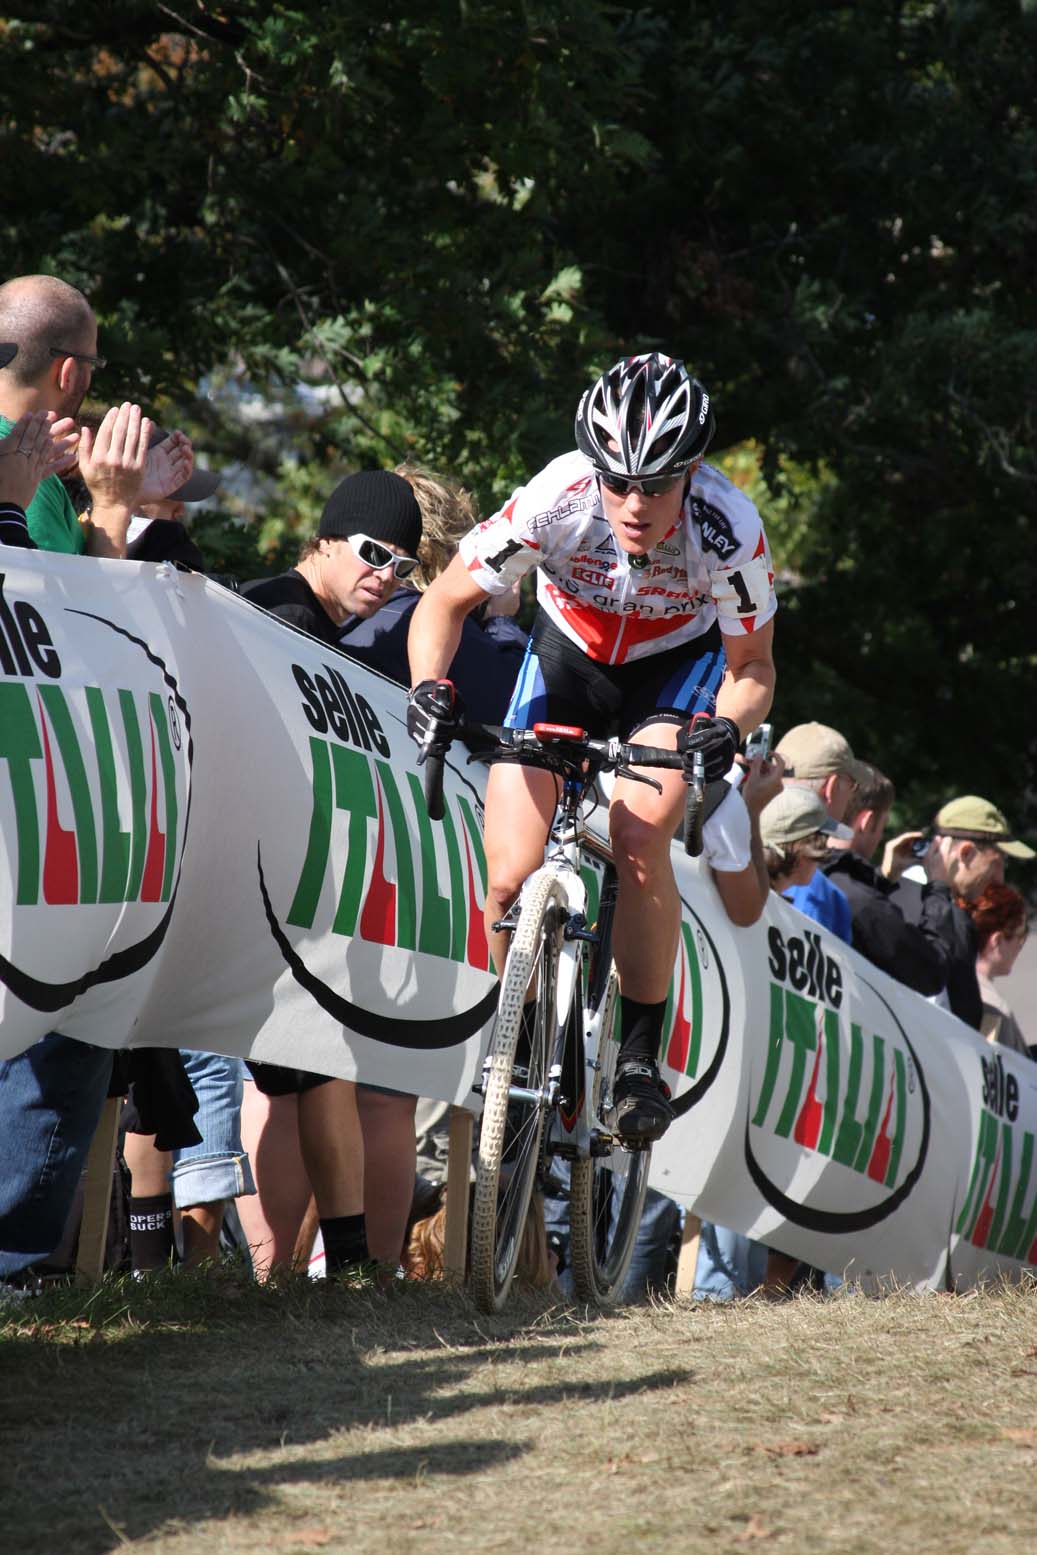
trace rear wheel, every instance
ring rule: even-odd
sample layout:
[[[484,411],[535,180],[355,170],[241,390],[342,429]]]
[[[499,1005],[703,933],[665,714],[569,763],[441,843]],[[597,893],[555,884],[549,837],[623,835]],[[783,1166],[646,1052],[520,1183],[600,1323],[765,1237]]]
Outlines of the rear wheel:
[[[631,1152],[613,1142],[604,1152],[572,1163],[570,1194],[570,1253],[574,1288],[579,1299],[605,1306],[616,1303],[620,1298],[634,1248],[646,1193],[651,1154],[650,1148]],[[600,1035],[590,1112],[604,1149],[610,1137],[604,1115],[610,1102],[618,1049],[615,1028],[619,983],[613,966],[602,997]]]
[[[531,1197],[542,1161],[548,1074],[556,1028],[557,972],[566,907],[561,883],[548,876],[537,882],[522,907],[505,966],[485,1088],[472,1219],[470,1284],[476,1303],[487,1312],[502,1308],[518,1265]]]

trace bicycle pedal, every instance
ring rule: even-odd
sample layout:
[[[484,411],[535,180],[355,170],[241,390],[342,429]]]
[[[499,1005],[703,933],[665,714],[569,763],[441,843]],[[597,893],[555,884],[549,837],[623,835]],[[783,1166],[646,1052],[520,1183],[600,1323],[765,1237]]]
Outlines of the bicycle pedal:
[[[568,941],[577,940],[597,945],[600,943],[600,937],[596,930],[588,926],[586,916],[582,913],[575,913],[567,920],[563,933],[564,939]]]

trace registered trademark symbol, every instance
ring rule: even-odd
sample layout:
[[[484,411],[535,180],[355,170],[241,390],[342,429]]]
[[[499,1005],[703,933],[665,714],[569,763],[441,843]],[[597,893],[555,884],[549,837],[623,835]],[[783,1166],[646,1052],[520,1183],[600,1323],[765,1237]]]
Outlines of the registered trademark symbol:
[[[173,743],[178,751],[181,747],[182,739],[180,721],[173,696],[171,694],[168,699],[168,711],[170,732]]]

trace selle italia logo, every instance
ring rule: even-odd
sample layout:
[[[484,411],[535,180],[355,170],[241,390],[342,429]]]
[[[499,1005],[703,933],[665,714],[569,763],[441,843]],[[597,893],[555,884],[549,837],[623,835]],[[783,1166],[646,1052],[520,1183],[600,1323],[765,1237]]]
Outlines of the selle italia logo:
[[[835,1234],[865,1229],[890,1216],[912,1191],[923,1169],[930,1137],[930,1100],[922,1068],[905,1030],[890,1004],[863,977],[858,980],[859,997],[851,1014],[846,1007],[842,967],[815,930],[786,935],[774,925],[769,930],[770,1016],[762,1074],[755,1084],[745,1134],[745,1163],[763,1197],[790,1221],[816,1231]],[[780,1186],[787,1172],[804,1181],[798,1165],[805,1150],[823,1167],[829,1162],[842,1169],[832,1186],[834,1198],[857,1205],[852,1210],[825,1209],[824,1172],[809,1205],[789,1186]],[[794,1153],[781,1148],[785,1140],[798,1147]]]
[[[190,711],[173,674],[148,645],[114,621],[88,611],[66,610],[106,637],[114,635],[140,649],[139,675],[125,674],[134,684],[118,686],[83,685],[65,665],[49,619],[30,601],[6,596],[0,573],[0,763],[6,770],[6,784],[0,783],[3,844],[14,888],[10,942],[0,960],[0,979],[26,1006],[50,1013],[64,1008],[93,984],[120,980],[146,965],[164,940],[176,897],[189,814],[192,748]],[[59,947],[39,935],[33,909],[76,908]],[[118,944],[119,904],[134,904],[132,944]],[[104,952],[92,953],[100,929]],[[55,961],[64,962],[62,976],[54,978]]]
[[[427,815],[420,772],[393,767],[390,746],[377,714],[364,696],[352,690],[340,669],[326,662],[318,672],[293,663],[291,669],[309,731],[311,809],[305,847],[280,916],[264,868],[261,842],[257,857],[260,889],[269,927],[294,977],[331,1016],[362,1034],[400,1046],[435,1048],[458,1044],[483,1026],[496,1005],[497,982],[466,1010],[435,1010],[435,989],[451,990],[458,975],[444,967],[426,978],[432,1007],[418,1020],[399,1010],[382,1015],[357,996],[349,997],[312,969],[303,948],[309,938],[327,934],[489,973],[490,961],[482,914],[487,868],[473,796],[447,792],[444,819],[434,827]],[[445,854],[445,870],[441,868],[437,834]]]
[[[980,1056],[981,1098],[976,1144],[965,1199],[955,1226],[957,1236],[977,1248],[1033,1266],[1037,1264],[1037,1171],[1035,1167],[1035,1132],[1020,1120],[1020,1087],[1017,1079],[996,1049],[988,1057]]]

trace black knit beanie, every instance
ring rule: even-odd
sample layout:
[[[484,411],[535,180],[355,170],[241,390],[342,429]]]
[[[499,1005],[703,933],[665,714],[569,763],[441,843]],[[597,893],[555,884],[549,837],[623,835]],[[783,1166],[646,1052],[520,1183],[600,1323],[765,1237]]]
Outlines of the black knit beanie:
[[[356,472],[345,478],[333,491],[324,508],[318,531],[319,537],[346,538],[359,532],[377,540],[400,547],[410,555],[415,555],[422,536],[421,513],[410,483],[389,470]]]

